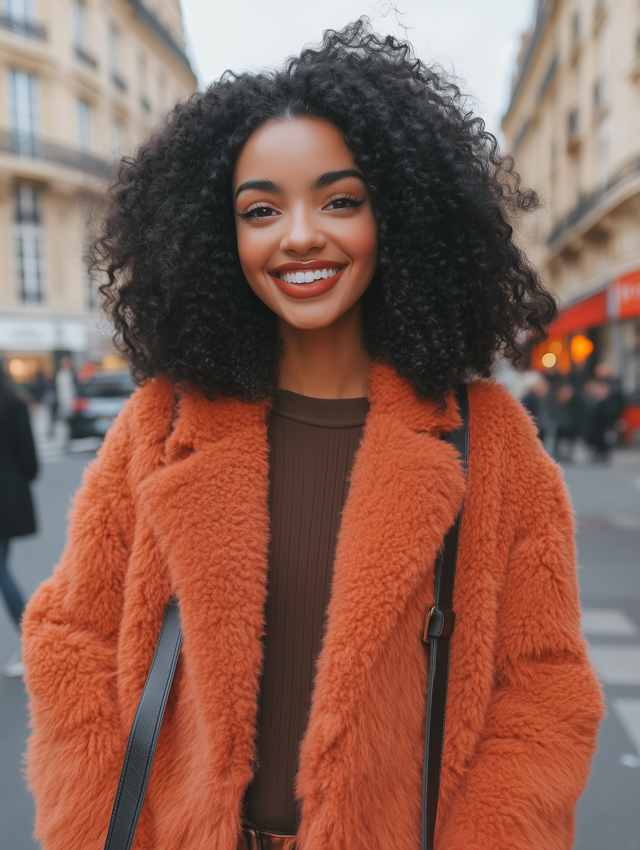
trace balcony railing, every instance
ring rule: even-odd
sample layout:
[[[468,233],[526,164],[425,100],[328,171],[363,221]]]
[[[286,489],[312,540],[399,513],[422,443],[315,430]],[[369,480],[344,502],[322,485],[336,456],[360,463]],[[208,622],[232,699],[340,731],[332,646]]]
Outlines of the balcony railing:
[[[95,69],[97,68],[97,60],[83,49],[84,48],[76,44],[75,49],[76,57],[81,61]]]
[[[12,33],[18,35],[28,38],[40,40],[46,40],[47,36],[47,32],[45,27],[33,21],[25,19],[20,19],[5,15],[0,15],[0,22],[3,28]]]
[[[568,113],[567,128],[567,146],[570,150],[577,146],[579,142],[579,132],[580,128],[579,123],[579,112],[577,108],[575,108]]]
[[[116,71],[113,71],[111,75],[111,79],[113,83],[121,92],[125,92],[127,87],[126,84]]]
[[[0,130],[0,153],[6,153],[28,159],[43,161],[82,171],[94,173],[107,178],[113,177],[115,173],[113,164],[105,160],[28,134],[4,130]]]
[[[189,59],[168,30],[158,19],[154,13],[150,11],[142,0],[130,0],[132,6],[135,12],[142,21],[153,31],[190,71],[192,71]]]
[[[553,227],[547,241],[548,245],[553,245],[566,231],[575,226],[593,210],[604,201],[621,185],[640,175],[640,156],[629,160],[622,168],[618,170],[606,184],[590,194],[581,197],[579,202],[573,210]]]

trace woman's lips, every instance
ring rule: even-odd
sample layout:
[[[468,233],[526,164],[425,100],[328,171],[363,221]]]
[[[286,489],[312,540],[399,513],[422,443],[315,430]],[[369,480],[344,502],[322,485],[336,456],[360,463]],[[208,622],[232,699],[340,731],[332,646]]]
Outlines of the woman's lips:
[[[311,269],[307,265],[305,269],[277,270],[269,272],[279,289],[288,296],[296,298],[307,298],[316,296],[326,293],[335,286],[341,277],[346,267],[326,266],[322,268]],[[313,274],[313,281],[304,280],[300,282],[291,282],[291,276],[303,275],[308,276]],[[289,280],[282,279],[286,276]]]

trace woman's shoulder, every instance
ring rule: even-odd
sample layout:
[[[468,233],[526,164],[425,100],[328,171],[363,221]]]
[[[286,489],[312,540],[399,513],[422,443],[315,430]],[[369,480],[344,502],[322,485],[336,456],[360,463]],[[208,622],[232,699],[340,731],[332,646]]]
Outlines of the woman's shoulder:
[[[117,479],[128,470],[135,469],[142,465],[146,467],[145,458],[158,455],[170,433],[175,406],[176,395],[175,386],[164,377],[152,379],[136,388],[109,430],[93,464],[89,467],[86,480],[98,476],[104,481],[106,475],[112,472]]]
[[[478,379],[469,384],[470,430],[470,441],[479,449],[480,445],[484,445],[491,455],[499,458],[503,476],[509,475],[509,471],[517,470],[517,475],[520,480],[524,480],[529,472],[533,477],[539,469],[556,466],[546,452],[538,436],[538,431],[530,413],[512,393],[496,380]]]
[[[569,503],[561,469],[545,450],[532,417],[517,398],[496,380],[479,380],[469,384],[470,428],[470,456],[484,467],[483,474],[487,479],[492,479],[504,492],[508,492],[513,503],[521,506],[541,498],[545,491],[557,506],[561,504],[569,511]]]
[[[530,414],[518,399],[503,385],[494,379],[478,379],[471,382],[468,386],[470,405],[470,414],[480,428],[491,433],[496,437],[503,434],[521,438],[526,441],[536,440],[537,431]]]

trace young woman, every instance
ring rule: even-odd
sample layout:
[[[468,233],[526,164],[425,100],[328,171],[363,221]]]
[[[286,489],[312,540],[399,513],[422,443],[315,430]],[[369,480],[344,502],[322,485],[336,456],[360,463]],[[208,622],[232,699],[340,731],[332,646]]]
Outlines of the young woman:
[[[446,737],[436,844],[442,850],[557,850],[572,847],[574,806],[585,785],[602,707],[580,632],[572,515],[560,472],[545,454],[522,407],[486,376],[498,351],[513,355],[521,336],[540,337],[555,314],[554,303],[512,238],[512,217],[536,206],[454,85],[413,57],[407,44],[379,38],[361,20],[271,74],[229,75],[176,108],[167,125],[122,166],[94,261],[109,276],[102,292],[140,387],[116,423],[75,501],[68,546],[60,564],[29,605],[24,630],[33,727],[28,773],[37,803],[37,834],[45,850],[102,848],[131,722],[148,672],[167,600],[178,597],[185,639],[134,846],[151,850],[223,850],[251,846],[325,850],[415,850],[419,847],[427,656],[421,636],[434,591],[434,564],[446,533],[465,501],[455,592],[457,623],[452,642]],[[468,483],[453,448],[440,438],[460,423],[452,387],[468,382],[471,437]]]

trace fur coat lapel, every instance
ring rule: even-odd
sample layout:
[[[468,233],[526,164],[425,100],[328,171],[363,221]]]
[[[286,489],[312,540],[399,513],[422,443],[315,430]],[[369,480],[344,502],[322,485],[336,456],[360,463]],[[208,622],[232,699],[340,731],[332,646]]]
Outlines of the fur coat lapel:
[[[302,746],[298,790],[304,808],[299,847],[349,846],[351,824],[368,822],[356,811],[371,804],[358,796],[358,775],[378,772],[385,789],[377,799],[389,816],[394,798],[405,799],[406,823],[395,821],[389,844],[415,834],[415,818],[419,816],[419,798],[407,810],[406,795],[413,800],[422,754],[407,756],[415,769],[395,778],[393,764],[408,764],[396,751],[416,739],[409,731],[423,722],[426,659],[419,637],[425,609],[433,596],[434,560],[463,497],[464,481],[454,450],[438,438],[457,424],[457,412],[451,398],[446,409],[416,398],[413,389],[390,368],[375,364],[370,373],[370,412],[355,463],[338,542],[326,635],[319,660],[309,726]],[[192,834],[210,835],[211,846],[233,846],[243,792],[251,776],[260,670],[269,532],[268,487],[267,403],[247,404],[231,398],[208,401],[200,396],[184,396],[167,446],[164,465],[144,481],[140,496],[172,585],[180,600],[184,637],[183,659],[179,687],[192,708],[189,724],[199,741],[199,751],[190,756],[206,765],[208,801],[215,799],[221,815],[208,831],[190,809]],[[352,817],[343,817],[345,804],[352,807]],[[412,700],[400,696],[409,689],[416,695]],[[393,730],[382,739],[381,728]]]

